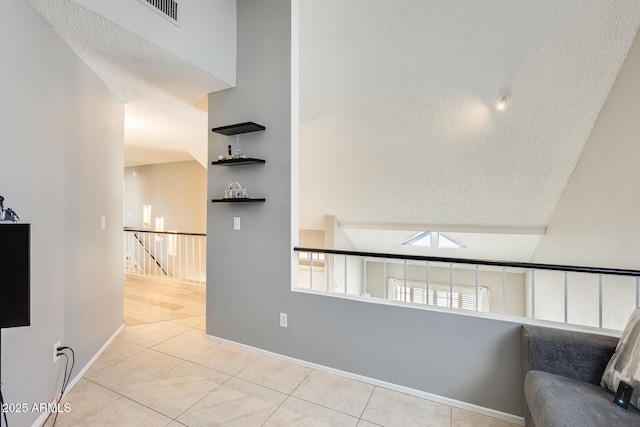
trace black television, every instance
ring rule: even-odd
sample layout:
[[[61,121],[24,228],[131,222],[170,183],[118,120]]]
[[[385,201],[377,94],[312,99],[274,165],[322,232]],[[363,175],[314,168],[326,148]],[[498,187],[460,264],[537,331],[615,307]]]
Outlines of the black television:
[[[30,325],[30,224],[0,223],[0,328],[10,328]]]

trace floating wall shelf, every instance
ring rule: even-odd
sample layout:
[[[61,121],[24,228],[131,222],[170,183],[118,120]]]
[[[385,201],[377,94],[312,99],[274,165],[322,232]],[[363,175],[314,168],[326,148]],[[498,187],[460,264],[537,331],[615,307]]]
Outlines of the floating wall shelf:
[[[239,137],[238,135],[251,132],[264,131],[266,127],[252,122],[245,122],[231,125],[213,128],[212,131],[213,132],[228,136],[237,135],[236,150],[236,154],[240,154],[239,145]],[[250,158],[236,158],[226,159],[214,161],[213,160],[212,165],[217,166],[230,166],[253,165],[266,163],[264,159]],[[219,199],[212,199],[212,203],[246,203],[265,202],[265,198],[223,198]]]
[[[256,164],[264,164],[265,160],[261,159],[251,158],[238,158],[236,159],[225,159],[212,162],[212,165],[229,166],[236,166]]]
[[[257,124],[253,122],[245,122],[247,123],[242,123],[231,125],[213,128],[212,130],[213,132],[229,136],[252,132],[261,131],[265,130],[264,126]]]
[[[212,199],[212,203],[241,203],[260,202],[264,202],[267,200],[264,198],[224,198],[220,199]]]

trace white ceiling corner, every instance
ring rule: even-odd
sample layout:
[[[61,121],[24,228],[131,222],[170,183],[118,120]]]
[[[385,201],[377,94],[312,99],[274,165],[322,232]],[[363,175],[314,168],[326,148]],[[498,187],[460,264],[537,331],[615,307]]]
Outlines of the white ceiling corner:
[[[75,52],[125,105],[126,122],[125,135],[125,166],[178,161],[194,159],[191,153],[198,153],[196,160],[202,162],[202,147],[207,148],[207,94],[231,87],[226,82],[173,55],[71,0],[29,0],[36,9]]]

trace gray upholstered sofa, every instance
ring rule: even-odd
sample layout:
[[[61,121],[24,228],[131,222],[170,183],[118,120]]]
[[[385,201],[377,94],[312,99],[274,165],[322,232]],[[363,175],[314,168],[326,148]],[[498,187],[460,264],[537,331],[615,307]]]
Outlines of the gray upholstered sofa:
[[[611,403],[615,394],[600,386],[600,380],[610,358],[614,354],[618,339],[613,337],[589,333],[568,331],[528,325],[524,325],[522,330],[523,348],[523,363],[525,398],[525,426],[547,427],[586,426],[640,426],[640,411],[632,407],[627,411]]]

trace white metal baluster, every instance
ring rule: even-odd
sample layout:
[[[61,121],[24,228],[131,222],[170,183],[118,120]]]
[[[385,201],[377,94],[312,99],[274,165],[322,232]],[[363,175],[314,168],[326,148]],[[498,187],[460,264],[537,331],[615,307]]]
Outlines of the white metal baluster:
[[[478,311],[479,309],[479,267],[477,264],[475,267],[475,311]]]
[[[639,308],[640,308],[640,277],[636,277],[636,307]]]
[[[326,289],[327,293],[330,292],[330,283],[331,271],[330,273],[331,266],[331,262],[332,256],[328,254],[325,255],[325,259],[326,267],[325,265],[326,279]]]
[[[143,241],[144,249],[143,247],[144,267],[144,276],[147,276],[147,264],[148,252],[150,249],[149,244],[148,246],[146,242],[148,237],[148,233],[144,232],[142,236],[143,237]],[[151,268],[149,265],[148,271],[151,272]]]
[[[535,269],[531,269],[531,308],[532,306],[531,314],[531,318],[535,320],[535,294],[536,296],[535,287],[535,274],[536,270]]]
[[[564,323],[568,323],[568,272],[565,271],[564,274]]]
[[[192,268],[191,273],[192,283],[194,283],[195,275],[195,242],[193,238],[193,236],[191,236],[192,246]]]
[[[603,302],[602,298],[603,294],[602,281],[602,274],[600,274],[599,277],[599,328],[602,328],[603,310]]]
[[[449,305],[450,309],[452,307],[453,295],[453,265],[454,264],[450,263],[450,279],[449,283],[450,287],[449,298]]]
[[[506,267],[503,267],[502,270],[502,314],[504,315],[506,312]]]
[[[154,270],[154,276],[158,276],[157,269],[158,265],[157,256],[158,251],[157,250],[157,237],[154,232],[154,236],[153,240],[154,244],[153,254],[153,258],[154,264],[153,262]]]
[[[199,254],[199,258],[198,262],[199,270],[198,283],[202,283],[202,236],[197,236],[198,242]]]
[[[344,294],[347,294],[347,255],[345,255],[344,258]]]
[[[363,276],[364,278],[363,295],[361,296],[366,297],[367,289],[367,261],[366,257],[363,257]]]
[[[388,289],[387,270],[387,261],[385,257],[383,260],[383,272],[384,292],[384,299],[388,299]]]
[[[180,236],[178,242],[178,249],[179,275],[180,273],[179,280],[181,281],[183,280],[182,263],[182,256],[183,258],[182,249],[182,242],[183,236]]]
[[[313,290],[313,253],[311,252],[307,252],[309,253],[310,261],[310,272],[309,289],[312,290]]]
[[[428,306],[429,304],[429,261],[426,261],[426,302]]]
[[[407,296],[406,298],[407,292],[406,294],[407,288],[407,261],[405,258],[404,263],[404,280],[403,297],[403,301],[407,302]]]

